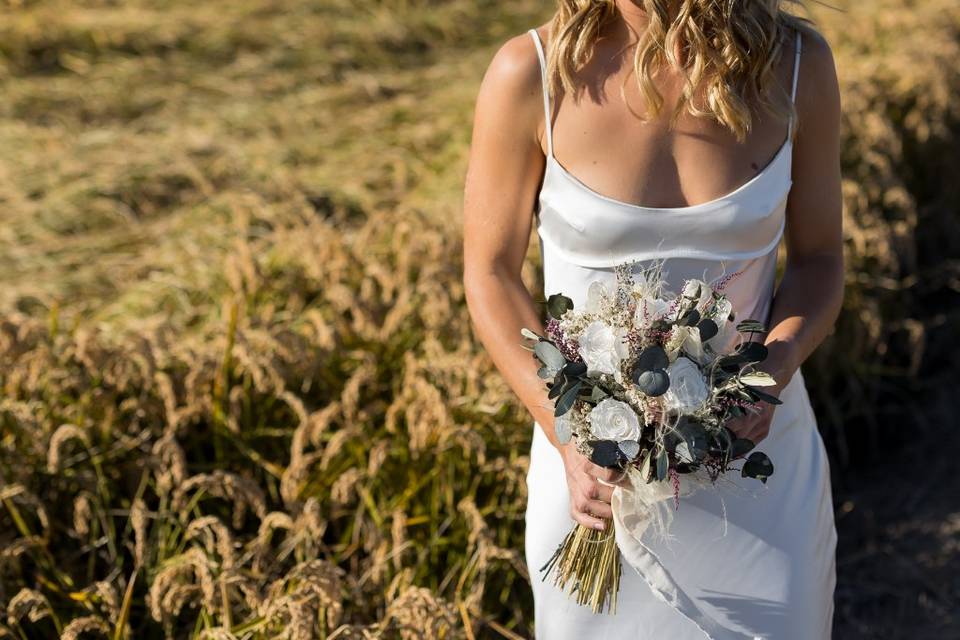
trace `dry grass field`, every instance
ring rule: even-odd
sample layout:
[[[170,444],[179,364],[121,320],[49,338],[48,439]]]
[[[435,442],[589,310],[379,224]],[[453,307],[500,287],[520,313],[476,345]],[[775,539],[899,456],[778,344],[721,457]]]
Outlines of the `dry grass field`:
[[[403,638],[530,638],[532,605],[522,553],[526,463],[532,424],[473,337],[461,285],[460,207],[473,104],[481,75],[499,42],[547,19],[551,2],[474,0],[239,0],[235,2],[6,0],[0,12],[0,638]],[[839,61],[845,110],[843,156],[849,291],[836,333],[804,367],[833,465],[840,544],[835,638],[960,638],[960,485],[950,447],[960,447],[954,404],[960,320],[960,9],[955,0],[838,0],[837,8],[811,6]],[[539,255],[532,249],[525,276],[536,289]]]

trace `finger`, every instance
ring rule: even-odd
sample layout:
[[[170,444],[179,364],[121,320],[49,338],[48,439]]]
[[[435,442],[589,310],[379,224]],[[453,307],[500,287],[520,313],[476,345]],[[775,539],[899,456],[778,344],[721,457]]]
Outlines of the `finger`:
[[[606,529],[606,523],[604,520],[594,517],[575,508],[572,508],[570,514],[573,519],[580,524],[589,528],[600,530]]]
[[[613,517],[611,504],[596,500],[588,502],[586,512],[597,518],[604,518],[609,519]]]
[[[592,499],[607,503],[611,503],[614,487],[612,486],[602,484],[598,481],[596,485],[596,490],[591,494],[588,497]]]
[[[623,474],[623,470],[604,467],[591,463],[590,474],[601,481],[609,483],[614,483],[620,479]]]

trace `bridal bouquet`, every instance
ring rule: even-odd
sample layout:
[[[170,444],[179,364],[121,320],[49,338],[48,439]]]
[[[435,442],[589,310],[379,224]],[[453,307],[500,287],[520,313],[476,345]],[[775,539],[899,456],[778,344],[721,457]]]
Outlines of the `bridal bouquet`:
[[[620,470],[630,479],[628,492],[640,509],[671,495],[678,509],[682,476],[687,487],[713,484],[741,458],[740,475],[765,481],[774,471],[769,458],[726,426],[730,419],[759,409],[759,403],[781,403],[761,388],[776,384],[771,376],[753,367],[767,357],[766,346],[752,338],[766,329],[754,319],[736,322],[731,303],[722,292],[726,279],[712,287],[701,280],[687,280],[678,295],[665,291],[661,263],[635,273],[631,262],[615,266],[615,285],[597,281],[589,286],[584,308],[575,310],[571,299],[557,293],[547,299],[548,320],[543,337],[524,327],[523,331],[554,403],[556,436],[563,445],[574,439],[576,448],[597,465]],[[554,583],[574,594],[580,604],[589,604],[595,613],[610,607],[615,611],[621,563],[615,536],[577,524],[542,569],[544,579],[555,569]]]

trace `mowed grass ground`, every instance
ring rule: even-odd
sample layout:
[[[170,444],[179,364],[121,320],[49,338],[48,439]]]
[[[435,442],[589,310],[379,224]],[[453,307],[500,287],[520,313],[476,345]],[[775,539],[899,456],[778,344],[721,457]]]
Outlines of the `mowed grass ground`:
[[[460,207],[473,104],[481,75],[499,43],[548,18],[551,3],[445,0],[176,2],[40,2],[6,3],[0,19],[0,480],[0,637],[43,638],[80,634],[136,637],[370,637],[531,637],[531,604],[521,552],[529,421],[472,336],[460,284]],[[956,439],[950,393],[955,377],[960,242],[957,138],[960,13],[952,0],[877,0],[813,8],[835,50],[844,91],[845,218],[850,271],[846,307],[837,332],[807,368],[833,465],[840,547],[836,638],[941,638],[960,634],[960,516],[949,452]],[[533,250],[524,275],[536,290],[538,257]]]

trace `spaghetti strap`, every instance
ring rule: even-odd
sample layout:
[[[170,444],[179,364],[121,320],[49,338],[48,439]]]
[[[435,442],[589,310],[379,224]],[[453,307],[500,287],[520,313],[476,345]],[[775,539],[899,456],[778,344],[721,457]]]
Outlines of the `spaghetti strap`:
[[[539,34],[534,27],[528,31],[532,36],[535,44],[539,60],[545,119],[545,133],[547,140],[548,157],[553,157],[553,148],[552,133],[551,114],[547,76],[547,66],[543,46]]]
[[[801,44],[802,40],[801,33],[798,29],[796,34],[795,57],[793,71],[791,95],[791,101],[795,106],[796,102],[796,93],[798,81],[799,69],[799,64],[801,52]],[[792,138],[794,116],[791,115],[789,123],[788,139]]]

